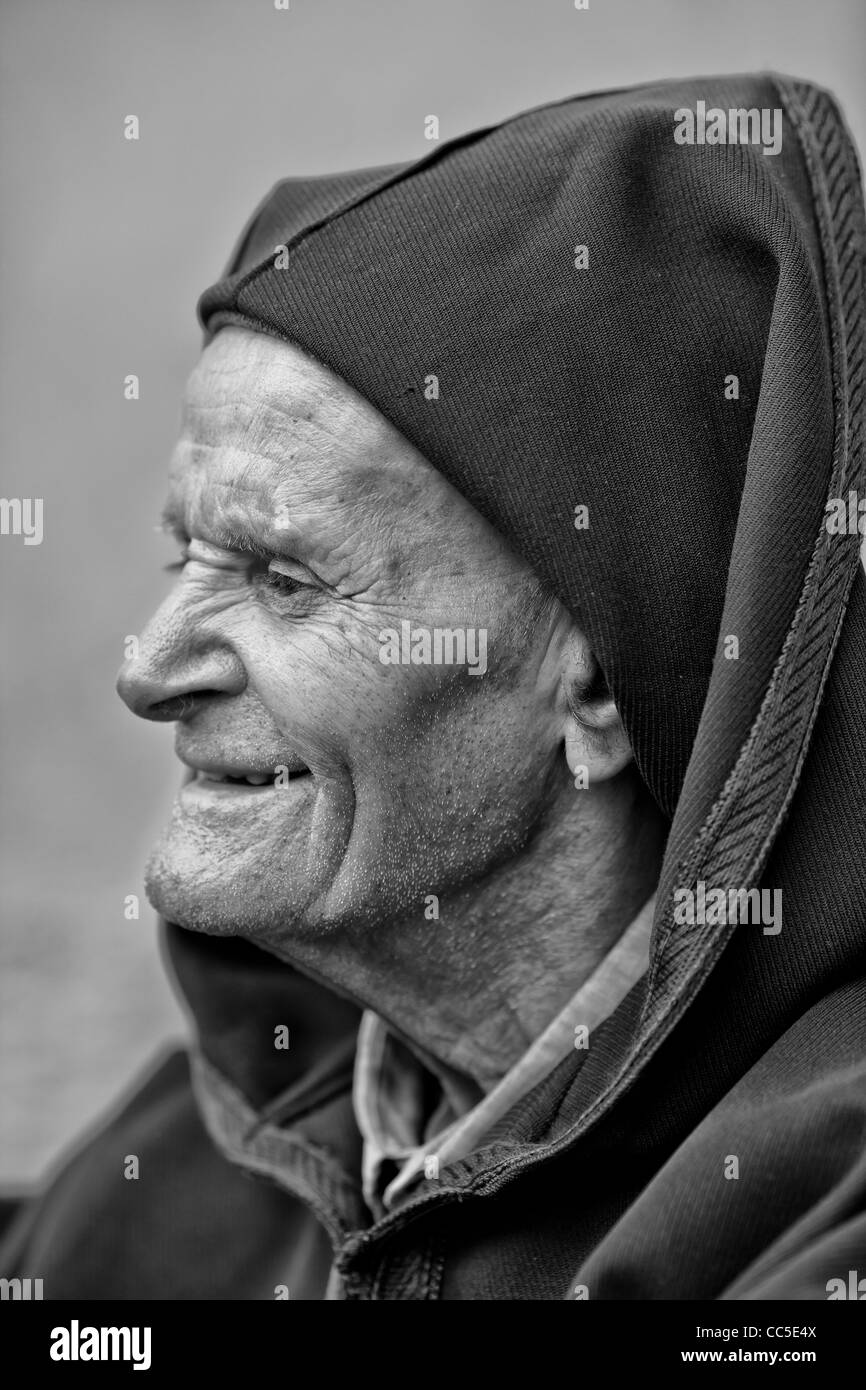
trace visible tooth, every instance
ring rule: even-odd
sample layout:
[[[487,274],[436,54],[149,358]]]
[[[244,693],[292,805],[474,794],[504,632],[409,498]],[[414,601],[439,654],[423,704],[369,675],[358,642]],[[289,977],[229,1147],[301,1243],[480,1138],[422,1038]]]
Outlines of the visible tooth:
[[[246,781],[254,785],[264,785],[269,779],[267,774],[250,774],[246,776]]]

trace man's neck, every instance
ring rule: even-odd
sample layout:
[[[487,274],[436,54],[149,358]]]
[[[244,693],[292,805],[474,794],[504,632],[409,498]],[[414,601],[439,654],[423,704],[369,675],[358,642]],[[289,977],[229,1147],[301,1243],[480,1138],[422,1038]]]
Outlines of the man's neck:
[[[439,900],[437,920],[417,914],[383,930],[360,929],[319,955],[315,943],[305,942],[295,963],[380,1015],[401,1037],[488,1090],[509,1069],[599,965],[656,888],[668,825],[631,768],[616,779],[577,794],[569,782],[524,850],[482,880]]]

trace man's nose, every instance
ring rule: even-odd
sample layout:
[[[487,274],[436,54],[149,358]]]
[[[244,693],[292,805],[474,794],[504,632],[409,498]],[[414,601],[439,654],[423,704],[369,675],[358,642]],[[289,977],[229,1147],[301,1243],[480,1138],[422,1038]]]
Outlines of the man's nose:
[[[147,626],[140,640],[138,654],[126,660],[117,677],[117,692],[134,714],[151,720],[168,721],[190,715],[203,700],[218,694],[241,694],[246,684],[245,670],[237,654],[212,633],[190,630],[179,618],[177,610],[165,612],[171,605],[171,599]]]

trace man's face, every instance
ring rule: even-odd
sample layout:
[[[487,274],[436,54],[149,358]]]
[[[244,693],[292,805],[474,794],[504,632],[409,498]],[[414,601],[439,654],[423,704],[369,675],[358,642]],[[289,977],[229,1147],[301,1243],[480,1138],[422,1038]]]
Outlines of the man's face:
[[[172,921],[214,933],[241,932],[265,944],[423,913],[425,895],[446,893],[485,875],[527,842],[566,771],[557,722],[556,616],[527,628],[520,604],[535,588],[531,572],[482,518],[371,406],[298,349],[263,335],[227,327],[207,347],[189,382],[180,440],[172,464],[167,516],[179,536],[185,563],[172,593],[142,634],[140,655],[122,670],[118,687],[127,703],[146,718],[176,718],[176,752],[191,771],[148,865],[147,888],[152,904]],[[402,656],[436,656],[436,629],[463,632],[469,660],[447,665],[453,638],[441,639],[440,660],[403,663]]]

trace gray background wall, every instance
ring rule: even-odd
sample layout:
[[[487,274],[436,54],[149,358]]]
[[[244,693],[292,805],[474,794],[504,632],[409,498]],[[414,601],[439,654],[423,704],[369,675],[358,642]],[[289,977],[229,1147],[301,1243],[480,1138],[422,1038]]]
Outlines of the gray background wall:
[[[124,920],[124,897],[138,892],[146,847],[164,815],[177,777],[169,730],[133,721],[112,692],[125,634],[137,632],[169,581],[158,567],[172,556],[154,532],[183,381],[197,353],[195,297],[218,273],[238,230],[261,195],[278,176],[408,159],[424,154],[423,117],[438,114],[442,138],[566,94],[673,76],[770,67],[822,81],[838,93],[862,150],[866,131],[863,55],[866,8],[861,0],[592,0],[587,13],[565,0],[293,0],[285,13],[266,0],[7,0],[0,6],[0,185],[4,224],[0,262],[0,451],[3,495],[45,498],[44,542],[30,548],[9,537],[1,544],[3,741],[0,766],[2,933],[0,968],[0,1180],[33,1178],[182,1023],[156,959],[153,915],[144,901],[139,922]],[[140,117],[141,139],[125,141],[121,124],[128,113]],[[124,401],[123,377],[140,375],[141,400]]]

